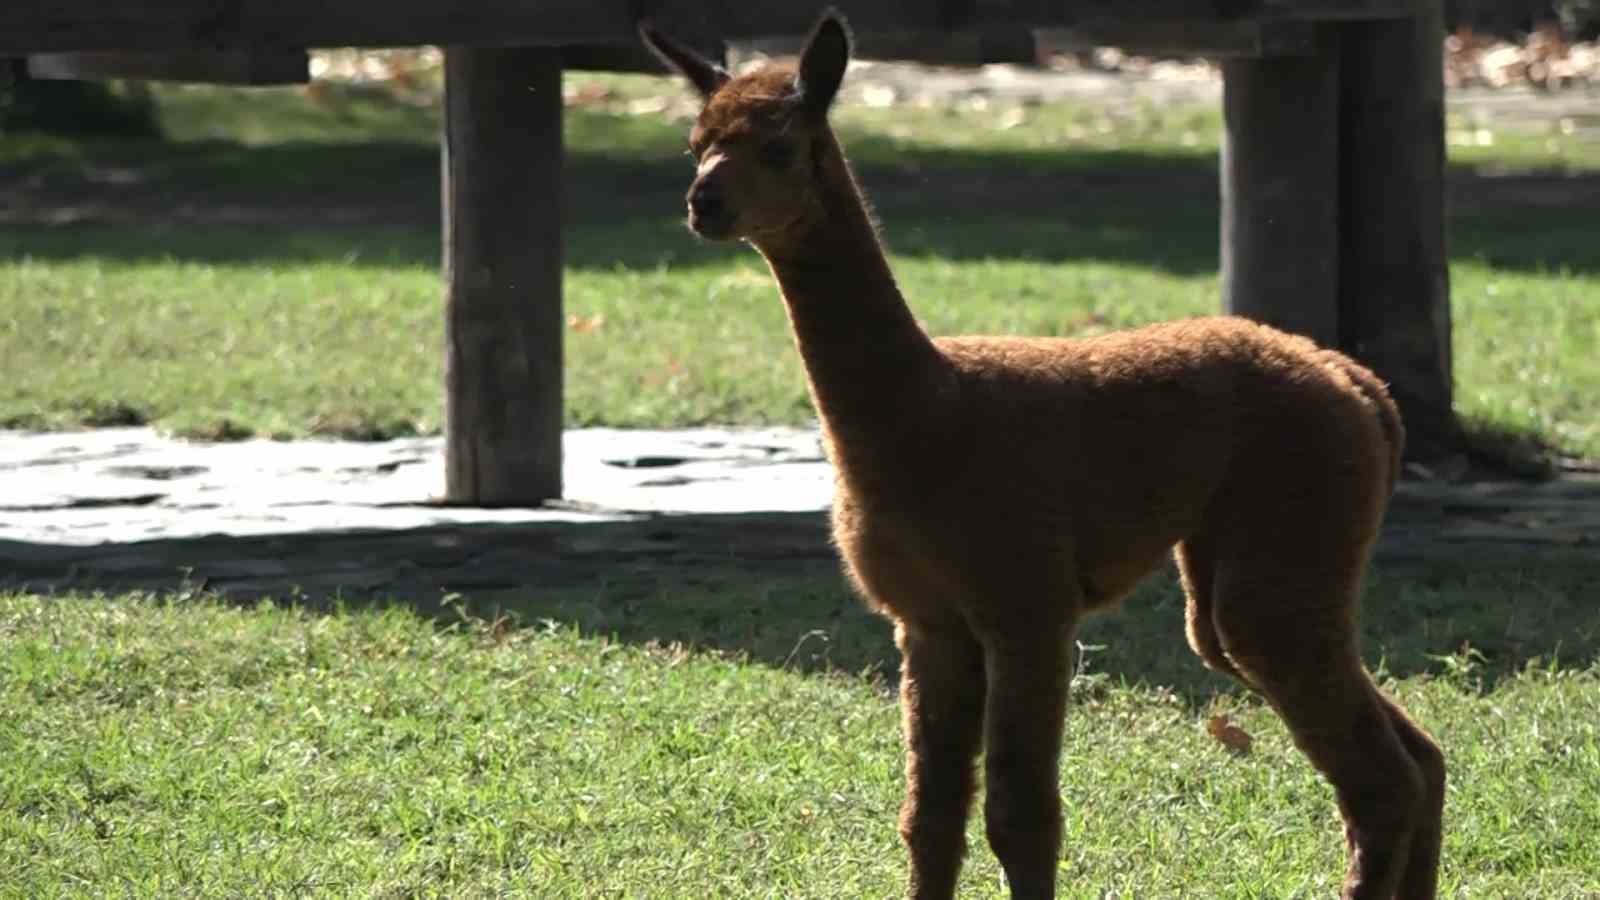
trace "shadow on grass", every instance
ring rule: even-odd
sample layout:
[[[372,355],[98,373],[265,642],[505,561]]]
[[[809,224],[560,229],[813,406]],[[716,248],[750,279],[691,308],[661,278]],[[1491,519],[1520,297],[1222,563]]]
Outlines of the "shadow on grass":
[[[176,258],[217,264],[324,263],[437,266],[439,262],[437,155],[431,147],[400,143],[333,145],[294,143],[255,148],[209,143],[175,145],[168,157],[37,161],[10,188],[17,222],[0,226],[0,254],[58,260],[91,257],[133,261]],[[908,160],[890,171],[868,168],[864,175],[887,227],[896,252],[948,258],[1108,259],[1195,273],[1215,269],[1216,224],[1209,175],[1188,160],[1102,152],[1026,178],[985,174],[985,170],[1017,172],[1020,160],[974,153],[954,159],[942,152]],[[713,264],[750,253],[740,246],[700,244],[682,226],[683,195],[691,173],[681,158],[622,158],[578,150],[569,156],[567,265],[580,270]],[[1170,195],[1174,184],[1202,195],[1174,212]]]
[[[81,547],[0,541],[0,590],[205,592],[240,602],[264,597],[318,611],[400,603],[447,624],[465,615],[529,625],[551,621],[624,642],[674,644],[740,655],[760,665],[893,677],[899,661],[886,623],[865,610],[844,584],[820,514],[765,513],[655,517],[630,522],[444,526],[404,531],[317,532],[251,537],[215,536]],[[1534,660],[1582,669],[1600,659],[1600,607],[1593,603],[1592,586],[1600,581],[1600,562],[1590,560],[1490,563],[1460,561],[1404,570],[1380,561],[1365,598],[1363,628],[1369,665],[1394,677],[1436,672],[1476,677],[1485,689]],[[1119,611],[1090,620],[1081,634],[1083,671],[1117,681],[1163,685],[1195,704],[1235,685],[1204,670],[1183,642],[1183,597],[1170,570],[1154,575]]]
[[[220,264],[315,263],[439,266],[438,150],[430,143],[397,140],[338,143],[295,141],[259,146],[213,140],[168,144],[153,142],[86,142],[23,155],[0,180],[0,195],[12,211],[0,218],[0,256],[60,260],[91,257],[131,261],[173,258]],[[897,254],[950,259],[1100,260],[1195,275],[1217,268],[1217,183],[1215,156],[1191,151],[1076,149],[1008,150],[931,147],[869,134],[853,136],[851,150]],[[681,227],[682,196],[691,174],[676,145],[631,117],[589,115],[580,119],[584,139],[568,149],[567,264],[574,269],[684,267],[724,262],[748,249],[697,243]],[[1600,176],[1562,177],[1535,174],[1484,178],[1458,167],[1451,181],[1455,218],[1451,252],[1504,268],[1600,272],[1600,250],[1591,238],[1599,222]],[[620,129],[615,147],[606,143],[607,128]]]

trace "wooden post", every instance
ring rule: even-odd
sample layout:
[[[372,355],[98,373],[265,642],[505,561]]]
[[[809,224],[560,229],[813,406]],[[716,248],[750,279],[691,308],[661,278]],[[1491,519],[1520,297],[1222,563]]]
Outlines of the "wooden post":
[[[1442,63],[1443,18],[1441,0],[1417,0],[1417,18],[1342,24],[1341,185],[1340,347],[1368,365],[1389,384],[1406,420],[1408,458],[1440,459],[1460,451],[1461,438],[1452,407],[1451,330],[1444,207],[1444,109]]]
[[[1337,339],[1340,264],[1338,135],[1339,61],[1335,35],[1323,28],[1313,38],[1314,51],[1304,56],[1257,59],[1230,59],[1223,62],[1225,131],[1221,162],[1221,266],[1224,306],[1229,313],[1244,316],[1335,346]]]
[[[447,48],[443,157],[444,254],[447,289],[446,356],[446,502],[482,506],[525,506],[561,496],[562,381],[561,224],[563,211],[561,66],[558,49]]]

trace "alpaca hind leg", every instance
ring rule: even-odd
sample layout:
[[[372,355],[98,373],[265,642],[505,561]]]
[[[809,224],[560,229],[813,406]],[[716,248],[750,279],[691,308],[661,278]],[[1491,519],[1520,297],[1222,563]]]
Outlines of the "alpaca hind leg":
[[[1413,842],[1424,821],[1428,790],[1423,771],[1395,729],[1390,710],[1360,663],[1353,623],[1354,586],[1349,576],[1281,565],[1263,578],[1264,565],[1257,559],[1253,578],[1239,568],[1219,567],[1214,613],[1216,631],[1229,658],[1268,699],[1287,726],[1297,746],[1333,786],[1344,821],[1350,857],[1342,895],[1345,900],[1393,900],[1405,876]]]
[[[988,840],[1005,872],[1013,899],[1046,900],[1054,896],[1056,865],[1060,850],[1062,823],[1058,770],[1071,665],[1069,629],[1053,634],[1042,628],[1039,634],[1018,635],[984,644],[988,676],[987,722],[985,732],[986,791],[985,814]]]
[[[981,647],[970,633],[962,629],[931,632],[900,621],[895,636],[903,657],[900,687],[906,755],[907,787],[900,817],[900,833],[911,856],[910,896],[916,900],[942,900],[953,896],[965,848],[965,828],[974,789],[976,760],[981,744],[985,689],[985,673]]]
[[[1442,840],[1442,821],[1446,787],[1446,770],[1443,754],[1437,743],[1392,701],[1381,697],[1393,728],[1422,773],[1426,790],[1426,797],[1421,818],[1413,835],[1405,873],[1396,896],[1397,900],[1431,900],[1437,895],[1437,880]]]
[[[1189,645],[1208,668],[1244,682],[1243,676],[1224,653],[1213,619],[1213,596],[1215,588],[1216,559],[1214,547],[1202,537],[1193,537],[1180,543],[1174,552],[1186,598],[1186,634]]]

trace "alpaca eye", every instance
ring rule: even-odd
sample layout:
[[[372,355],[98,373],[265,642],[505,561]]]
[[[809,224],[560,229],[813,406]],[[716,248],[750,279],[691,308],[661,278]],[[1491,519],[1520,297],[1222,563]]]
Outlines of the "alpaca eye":
[[[764,144],[759,151],[763,163],[772,168],[778,169],[787,168],[797,155],[797,147],[794,142],[783,140],[775,140]]]

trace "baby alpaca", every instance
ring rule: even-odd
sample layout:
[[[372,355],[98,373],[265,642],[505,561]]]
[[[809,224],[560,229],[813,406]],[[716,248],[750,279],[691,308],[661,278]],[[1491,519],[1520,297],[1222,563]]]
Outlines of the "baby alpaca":
[[[850,56],[848,31],[839,17],[824,15],[794,69],[771,68],[735,78],[646,24],[644,41],[691,82],[705,100],[689,140],[698,170],[687,196],[690,228],[705,239],[746,240],[766,258],[782,292],[837,477],[832,529],[848,573],[868,603],[892,620],[903,659],[901,686],[908,783],[899,826],[911,858],[910,895],[949,898],[955,890],[980,749],[986,762],[986,832],[1016,898],[1053,897],[1062,824],[1058,768],[1074,631],[1082,616],[1118,602],[1174,548],[1187,593],[1187,641],[1208,665],[1240,680],[1270,701],[1307,757],[1332,783],[1344,821],[1349,857],[1343,895],[1351,900],[1415,900],[1434,897],[1446,774],[1438,745],[1375,687],[1361,664],[1355,618],[1361,579],[1395,479],[1403,435],[1395,405],[1372,373],[1340,354],[1260,325],[1232,318],[1189,320],[1083,340],[994,337],[928,338],[897,289],[863,197],[826,118]]]

